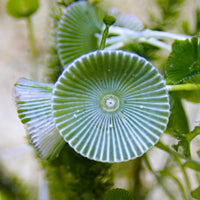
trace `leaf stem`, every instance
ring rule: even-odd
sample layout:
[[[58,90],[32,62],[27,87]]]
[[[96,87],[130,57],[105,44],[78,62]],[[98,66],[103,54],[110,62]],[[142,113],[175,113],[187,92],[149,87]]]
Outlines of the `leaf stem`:
[[[187,133],[186,139],[187,139],[189,143],[198,135],[200,135],[200,126],[196,126],[194,130],[188,134]]]
[[[164,144],[160,141],[155,145],[155,146],[160,149],[176,157],[183,158],[181,159],[186,159],[187,160],[187,158],[185,158],[185,156],[179,153],[174,151],[168,147],[168,146]]]
[[[27,20],[28,29],[29,35],[30,46],[31,56],[32,72],[32,76],[34,80],[37,80],[37,73],[36,58],[36,53],[35,40],[33,30],[32,20],[31,20],[30,16],[26,18]]]
[[[172,85],[166,85],[168,91],[187,91],[196,90],[200,90],[200,84],[192,84],[188,83],[186,84]]]
[[[179,158],[177,156],[175,159],[178,164],[180,167],[183,173],[187,186],[189,191],[191,191],[191,188],[189,178],[184,167],[183,166]]]
[[[192,159],[190,158],[188,158],[181,154],[171,149],[166,145],[160,141],[155,145],[155,146],[160,149],[172,155],[181,159],[183,159],[187,161],[191,161],[189,162],[194,163],[200,165],[200,162]]]
[[[103,33],[102,38],[100,45],[100,49],[104,49],[106,45],[106,39],[108,35],[109,27],[109,25],[106,25],[106,26]]]

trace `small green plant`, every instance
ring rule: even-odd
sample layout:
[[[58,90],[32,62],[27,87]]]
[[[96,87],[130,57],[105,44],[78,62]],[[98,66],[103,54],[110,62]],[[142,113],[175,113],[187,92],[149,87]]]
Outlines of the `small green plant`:
[[[22,19],[26,19],[28,27],[29,36],[31,53],[32,59],[32,76],[35,81],[37,78],[36,59],[36,52],[35,41],[31,16],[38,10],[39,6],[39,0],[33,0],[35,1],[29,0],[9,0],[7,3],[7,10],[10,15],[15,18]]]
[[[69,5],[68,2],[63,1],[58,4],[63,7],[58,15],[52,15],[57,23],[54,29],[54,44],[58,47],[51,52],[55,59],[55,64],[51,66],[52,72],[48,78],[52,83],[37,82],[25,79],[19,79],[15,86],[15,94],[17,110],[22,123],[26,124],[29,138],[46,172],[49,183],[50,199],[77,199],[82,200],[95,199],[100,200],[125,199],[146,199],[153,186],[147,187],[140,176],[144,166],[155,178],[169,199],[176,199],[175,194],[166,186],[165,177],[171,178],[177,185],[183,199],[199,198],[199,186],[195,190],[191,185],[187,168],[194,170],[199,184],[200,161],[193,158],[191,151],[191,141],[200,134],[200,125],[195,126],[194,130],[190,130],[187,117],[182,102],[182,98],[195,103],[200,103],[200,45],[198,37],[171,33],[167,32],[163,29],[157,30],[145,29],[140,21],[131,16],[126,16],[115,10],[106,11],[96,2],[79,1]],[[113,189],[115,165],[128,160],[135,167],[134,174],[134,188],[127,188],[129,192],[122,189]],[[156,172],[150,162],[148,153],[153,147],[161,149],[170,155],[165,160],[164,168]],[[154,66],[149,59],[149,52],[158,50],[163,49],[169,52],[164,69]],[[162,2],[174,8],[170,14],[163,10],[162,18],[164,24],[168,22],[168,16],[177,17],[176,6],[184,1],[178,1],[171,6],[170,1],[157,1],[163,9]],[[183,175],[185,186],[174,172],[175,162]],[[177,142],[170,147],[162,139],[163,134]],[[166,39],[172,41],[172,46],[167,43]],[[199,148],[196,153],[199,155]]]

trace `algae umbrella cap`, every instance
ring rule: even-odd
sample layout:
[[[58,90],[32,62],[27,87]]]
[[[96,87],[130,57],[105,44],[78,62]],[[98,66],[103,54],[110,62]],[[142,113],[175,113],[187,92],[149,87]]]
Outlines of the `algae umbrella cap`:
[[[56,126],[59,132],[66,142],[76,151],[87,158],[103,162],[119,162],[129,160],[140,156],[154,146],[165,130],[170,112],[169,109],[169,101],[168,94],[163,77],[153,65],[142,57],[132,53],[119,50],[98,50],[84,55],[73,61],[63,72],[54,86],[52,97],[52,111]]]
[[[39,6],[39,0],[9,0],[7,3],[7,10],[10,15],[16,18],[25,18],[30,16],[37,11],[37,10]]]
[[[95,35],[96,33],[100,34],[103,24],[104,13],[103,9],[93,4],[83,1],[77,2],[70,5],[66,9],[63,13],[59,22],[57,37],[58,49],[58,53],[63,67],[65,67],[71,62],[75,59],[82,55],[98,49],[98,41]]]

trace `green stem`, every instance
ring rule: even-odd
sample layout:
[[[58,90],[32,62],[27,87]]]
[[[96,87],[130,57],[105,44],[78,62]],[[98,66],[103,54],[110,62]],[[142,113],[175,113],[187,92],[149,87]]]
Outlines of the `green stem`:
[[[173,85],[168,85],[166,86],[169,92],[170,91],[187,91],[196,90],[200,90],[200,84],[192,84],[188,83],[188,84]]]
[[[189,178],[184,167],[183,166],[179,158],[176,157],[175,159],[176,161],[179,165],[183,173],[187,186],[189,191],[191,191],[191,188]]]
[[[164,171],[160,171],[160,173],[161,175],[166,176],[171,178],[176,182],[180,189],[183,195],[185,200],[188,200],[186,193],[186,192],[183,186],[177,177],[176,177],[171,173],[165,170]]]
[[[104,49],[106,45],[106,38],[108,37],[109,27],[114,24],[116,20],[113,16],[107,15],[105,15],[103,19],[103,21],[106,26],[103,33],[100,45],[100,49]]]
[[[164,144],[160,141],[155,145],[155,146],[160,149],[172,155],[181,159],[183,159],[187,161],[189,161],[193,163],[198,164],[200,165],[200,162],[197,161],[190,158],[188,158],[181,154],[175,151],[174,151],[168,147],[168,146]]]
[[[156,179],[163,189],[166,194],[167,194],[170,199],[175,200],[174,196],[172,196],[172,195],[164,185],[161,180],[160,178],[153,169],[148,159],[147,154],[145,154],[144,157],[145,162],[148,168],[152,173]]]
[[[187,134],[186,138],[189,143],[198,135],[200,135],[200,127],[198,126],[196,127],[195,128],[192,132],[191,132],[188,134]]]
[[[31,56],[32,72],[32,78],[35,80],[37,80],[37,74],[36,59],[36,53],[35,40],[34,36],[33,29],[32,21],[30,17],[27,17],[27,21],[29,36],[30,44]]]
[[[142,187],[142,183],[140,177],[141,176],[142,162],[143,157],[138,157],[137,159],[133,160],[133,168],[132,172],[133,171],[132,175],[133,185],[132,193],[134,198],[134,200],[143,199],[144,199],[144,194],[142,190],[141,192]]]
[[[160,149],[174,156],[184,159],[185,157],[183,155],[176,152],[172,150],[167,146],[160,141],[155,145],[155,146]]]
[[[175,151],[174,151],[168,147],[168,146],[164,144],[160,141],[155,145],[155,146],[160,149],[176,157],[187,160],[192,160],[187,158],[185,156]]]
[[[103,33],[101,42],[100,47],[100,49],[104,49],[106,45],[106,39],[108,35],[109,29],[109,25],[106,25],[106,26]]]

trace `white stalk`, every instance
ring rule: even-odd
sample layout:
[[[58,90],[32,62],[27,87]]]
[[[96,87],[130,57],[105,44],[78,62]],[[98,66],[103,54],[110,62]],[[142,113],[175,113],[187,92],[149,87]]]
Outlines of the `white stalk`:
[[[192,36],[177,34],[161,31],[156,31],[148,29],[146,29],[143,31],[135,31],[125,28],[115,26],[111,26],[109,30],[110,35],[111,34],[117,35],[119,36],[115,36],[108,38],[107,37],[106,44],[111,46],[107,47],[108,49],[119,48],[125,45],[134,41],[135,42],[142,42],[146,43],[171,51],[171,46],[163,42],[158,40],[159,39],[167,39],[176,40],[174,39],[183,40],[192,38]]]

